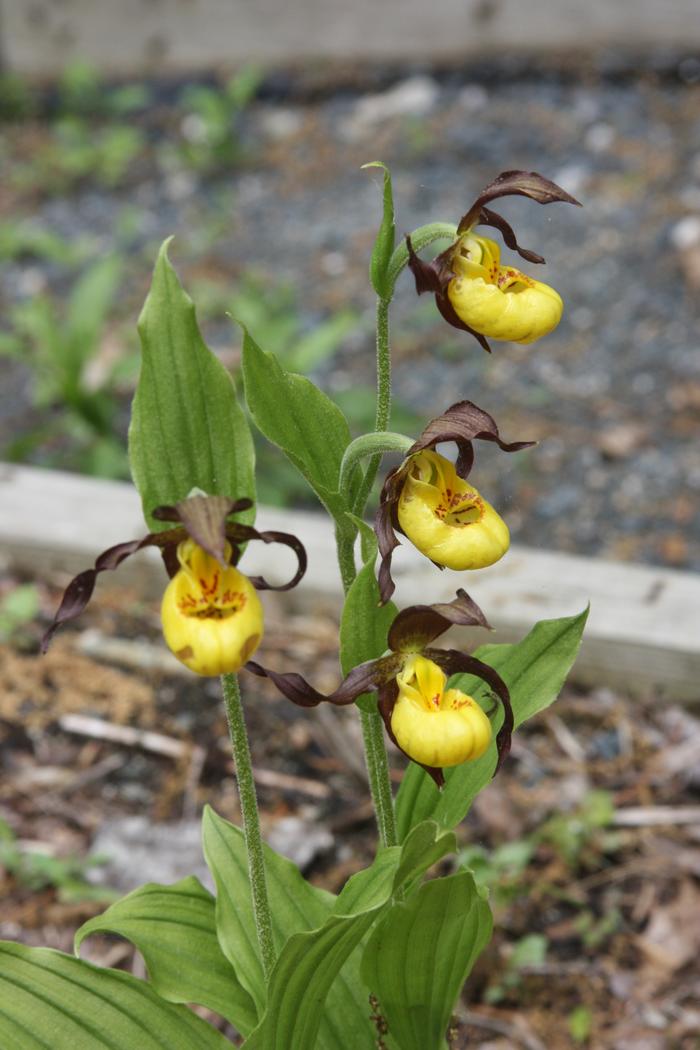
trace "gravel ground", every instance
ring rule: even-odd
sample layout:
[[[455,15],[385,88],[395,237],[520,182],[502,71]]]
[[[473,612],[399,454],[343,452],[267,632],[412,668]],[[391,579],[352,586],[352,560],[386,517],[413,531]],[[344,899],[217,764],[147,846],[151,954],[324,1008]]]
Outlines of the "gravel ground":
[[[187,283],[203,277],[231,283],[251,266],[271,281],[288,280],[298,288],[303,323],[309,325],[330,311],[351,304],[361,317],[357,329],[315,377],[332,392],[373,382],[372,301],[365,270],[379,211],[379,175],[358,170],[367,161],[381,157],[394,172],[398,228],[402,233],[431,220],[458,220],[480,188],[504,168],[536,169],[561,184],[585,203],[581,210],[559,205],[542,208],[516,197],[498,207],[517,228],[520,242],[546,255],[548,265],[536,275],[556,286],[567,303],[560,329],[534,347],[496,344],[489,359],[470,338],[444,326],[428,297],[416,299],[408,274],[402,279],[393,312],[395,395],[424,421],[459,398],[468,397],[495,415],[508,439],[540,438],[540,448],[510,458],[488,448],[477,461],[475,481],[506,515],[516,541],[536,546],[681,567],[700,568],[700,451],[700,368],[697,297],[700,281],[700,67],[686,59],[663,75],[644,67],[620,75],[582,69],[524,74],[523,70],[436,74],[406,70],[393,81],[362,90],[362,79],[305,93],[279,77],[246,114],[242,131],[250,159],[233,172],[205,178],[183,169],[163,172],[153,158],[138,166],[128,185],[109,191],[87,185],[65,197],[42,196],[19,203],[40,223],[72,239],[89,235],[102,252],[114,243],[117,220],[127,202],[140,216],[130,242],[135,264],[124,293],[136,316],[156,242],[172,232],[179,236],[171,253]],[[59,291],[65,278],[60,268],[26,259],[7,266],[4,301],[26,297],[47,283]],[[215,348],[229,354],[236,338],[227,322],[204,310],[207,334]],[[9,371],[0,423],[16,422],[23,382]],[[152,135],[162,140],[172,115],[159,126],[157,113],[148,117]],[[17,203],[4,193],[0,215]],[[218,223],[218,234],[202,235]]]

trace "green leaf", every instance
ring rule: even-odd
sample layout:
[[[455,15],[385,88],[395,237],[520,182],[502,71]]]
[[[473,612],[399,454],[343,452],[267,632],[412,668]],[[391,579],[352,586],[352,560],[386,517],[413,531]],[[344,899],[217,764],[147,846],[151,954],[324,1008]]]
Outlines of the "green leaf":
[[[265,1005],[266,994],[251,902],[244,834],[207,807],[202,818],[205,855],[217,884],[216,916],[220,943],[223,951],[235,969],[242,984],[249,989],[262,1014]],[[323,926],[336,900],[331,894],[310,885],[292,862],[264,846],[266,878],[276,948],[280,953],[293,934]],[[360,981],[341,975],[332,988],[325,1017],[321,1021],[318,1046],[324,1050],[336,1050],[343,1043],[344,1033],[351,1031],[358,1033],[358,1046],[371,1030],[367,1019],[366,998]]]
[[[576,1044],[582,1044],[587,1042],[590,1036],[593,1025],[593,1016],[589,1008],[583,1005],[574,1008],[568,1016],[568,1025],[571,1036]]]
[[[268,1008],[262,1022],[245,1044],[246,1050],[305,1050],[322,1045],[329,1050],[342,1046],[368,1046],[371,1032],[368,1019],[361,1035],[356,1027],[338,1026],[334,1042],[317,1043],[322,1017],[321,1011],[332,985],[340,971],[374,921],[378,907],[352,916],[331,916],[319,930],[294,935],[287,943],[273,971],[270,987]],[[326,1021],[332,1017],[330,1006],[325,1012]]]
[[[394,205],[390,170],[381,162],[376,161],[365,164],[362,168],[380,168],[384,171],[383,186],[383,211],[382,218],[373,249],[370,264],[370,280],[377,295],[382,299],[389,300],[393,297],[394,283],[389,279],[388,272],[389,265],[394,249],[395,237]]]
[[[248,872],[248,860],[243,831],[219,816],[208,806],[204,809],[202,826],[204,853],[217,887],[216,918],[219,940],[224,953],[260,1009],[264,1007],[266,999],[265,983],[254,918]],[[335,901],[332,895],[307,883],[296,866],[264,844],[264,852],[268,895],[272,915],[274,943],[278,951],[293,933],[322,924]]]
[[[380,849],[373,863],[350,877],[337,898],[333,909],[334,913],[342,915],[352,915],[384,903],[394,891],[397,870],[401,859],[402,849],[397,845]]]
[[[448,854],[456,850],[456,837],[452,831],[445,832],[433,821],[426,821],[418,824],[407,835],[401,851],[401,860],[396,873],[394,887],[395,891],[402,889],[410,882],[421,876],[434,864]]]
[[[362,662],[379,657],[386,651],[388,630],[397,613],[396,607],[392,602],[380,607],[380,596],[374,570],[377,548],[374,532],[365,531],[364,537],[370,549],[369,556],[350,587],[343,608],[340,629],[340,660],[343,674],[348,674],[350,670]],[[356,701],[359,707],[368,711],[376,711],[376,694],[362,694]]]
[[[516,727],[551,704],[557,697],[577,655],[588,610],[576,616],[539,622],[520,643],[508,645],[485,645],[474,654],[497,670],[509,687],[515,718]],[[495,736],[502,720],[502,713],[498,712],[494,724],[494,742],[481,758],[445,771],[446,783],[442,791],[438,791],[430,777],[413,762],[407,769],[397,796],[397,821],[400,838],[404,838],[415,823],[430,818],[447,828],[455,827],[466,815],[476,794],[488,784],[496,764]],[[485,698],[488,692],[484,683],[468,676],[458,676],[452,683],[476,699]]]
[[[492,926],[490,909],[480,894],[470,873],[465,872],[428,882],[406,901],[394,905],[374,930],[363,953],[362,978],[378,999],[380,1012],[387,1021],[390,1035],[403,1050],[438,1050],[442,1048],[453,1007],[462,986],[475,961],[490,938]]]
[[[117,255],[108,255],[91,265],[84,273],[73,289],[69,298],[66,319],[66,334],[63,341],[64,355],[76,358],[74,367],[79,368],[86,363],[86,359],[98,349],[98,343],[108,313],[114,301],[122,274],[122,261]]]
[[[232,379],[224,367],[205,345],[198,328],[194,304],[182,288],[167,255],[168,240],[160,249],[151,287],[139,321],[142,355],[141,373],[133,403],[129,439],[129,452],[134,482],[140,492],[146,521],[153,530],[165,527],[149,515],[155,507],[184,499],[194,486],[208,494],[254,499],[254,454],[251,434],[244,414],[237,401]],[[239,521],[253,521],[253,509],[240,515]]]
[[[216,934],[214,897],[192,875],[171,886],[150,883],[139,888],[114,904],[102,914],[86,922],[78,931],[75,938],[76,955],[85,937],[97,932],[111,932],[126,938],[142,953],[152,986],[159,995],[171,1002],[201,1004],[225,1017],[245,1036],[254,1028],[258,1018],[253,1000],[240,984],[233,969],[221,951]]]
[[[256,426],[267,439],[279,447],[312,487],[321,502],[336,519],[348,509],[354,492],[354,487],[348,493],[338,492],[340,467],[345,449],[350,441],[350,431],[346,419],[335,403],[306,377],[285,371],[273,354],[262,350],[244,327],[242,368],[247,404]]]
[[[9,1050],[149,1050],[230,1050],[231,1044],[214,1029],[185,1007],[168,1003],[158,995],[150,984],[120,971],[100,968],[51,949],[31,948],[9,942],[0,942],[0,1046]]]
[[[369,1047],[376,1036],[369,1022],[367,999],[360,977],[360,954],[357,950],[363,938],[390,903],[393,895],[421,876],[436,859],[455,846],[454,834],[441,834],[435,822],[415,828],[402,848],[394,847],[381,851],[371,867],[352,877],[337,900],[333,911],[320,928],[292,936],[285,945],[274,968],[270,984],[268,1006],[260,1025],[245,1044],[246,1050],[336,1050],[340,1047]],[[328,1032],[331,1024],[335,1033]]]

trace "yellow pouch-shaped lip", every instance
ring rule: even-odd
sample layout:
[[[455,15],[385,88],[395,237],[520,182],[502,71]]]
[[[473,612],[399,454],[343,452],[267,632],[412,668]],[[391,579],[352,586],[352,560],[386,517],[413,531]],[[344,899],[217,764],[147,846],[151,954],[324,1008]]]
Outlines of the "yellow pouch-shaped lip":
[[[454,256],[453,265],[456,275],[448,286],[447,292],[450,302],[458,317],[478,333],[491,338],[528,344],[553,331],[560,321],[563,311],[563,300],[553,288],[524,274],[515,268],[500,266],[500,252],[497,244],[489,239],[470,235],[464,239],[460,253]]]
[[[401,529],[418,550],[435,563],[456,570],[483,569],[499,560],[508,550],[510,540],[508,527],[492,506],[467,482],[460,478],[451,462],[433,451],[425,450],[414,457],[398,502],[397,515]]]
[[[223,567],[192,540],[186,540],[177,550],[182,567],[171,580],[164,594],[161,607],[162,624],[165,641],[176,657],[194,672],[203,675],[217,675],[237,672],[257,649],[263,634],[263,609],[255,589],[249,580],[233,566]]]
[[[491,741],[491,726],[488,718],[478,704],[470,697],[456,689],[444,690],[446,676],[435,663],[418,654],[408,659],[404,668],[397,677],[399,693],[391,718],[392,731],[401,747],[412,759],[428,766],[448,767],[481,757]]]

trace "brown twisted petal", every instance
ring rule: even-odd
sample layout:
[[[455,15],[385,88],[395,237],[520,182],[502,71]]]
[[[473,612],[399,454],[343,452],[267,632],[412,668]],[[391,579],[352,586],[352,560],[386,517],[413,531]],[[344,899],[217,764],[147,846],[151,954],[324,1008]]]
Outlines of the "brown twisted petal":
[[[451,246],[432,260],[428,261],[422,260],[415,251],[410,235],[406,235],[405,239],[408,255],[408,266],[414,277],[417,295],[429,292],[441,295],[445,292],[449,283],[456,275],[451,266],[451,261],[456,245]]]
[[[448,603],[438,603],[431,605],[416,605],[408,607],[398,613],[394,619],[388,633],[388,645],[393,651],[402,652],[421,651],[431,642],[453,625],[470,626],[478,626],[488,629],[492,629],[481,609],[463,589],[458,589],[456,598]]]
[[[383,678],[382,659],[359,664],[347,675],[336,690],[330,694],[322,694],[311,686],[302,676],[295,672],[287,673],[279,673],[271,670],[254,661],[249,661],[244,665],[245,669],[258,676],[269,678],[286,698],[299,706],[306,707],[314,707],[325,701],[340,706],[348,705],[363,693],[374,691]]]
[[[290,581],[281,585],[275,585],[268,583],[262,576],[249,577],[252,584],[259,590],[267,589],[279,591],[286,591],[296,586],[305,574],[307,566],[307,556],[305,548],[301,541],[294,535],[272,530],[263,532],[259,532],[251,526],[236,524],[227,525],[226,535],[233,545],[250,539],[261,540],[266,544],[273,543],[278,543],[288,546],[296,554],[298,563],[296,572]],[[237,550],[235,556],[237,562]]]
[[[387,734],[396,747],[412,761],[421,766],[433,780],[439,789],[443,787],[445,779],[441,768],[429,766],[416,761],[402,748],[394,734],[391,723],[391,719],[399,691],[397,683],[395,679],[385,683],[378,690],[378,709],[383,721]]]
[[[467,673],[480,678],[487,683],[500,699],[504,712],[504,720],[496,738],[498,759],[493,776],[498,773],[511,748],[511,740],[514,727],[514,716],[508,687],[494,668],[475,657],[456,650],[428,649],[424,650],[424,655],[435,662],[449,676],[460,673]]]
[[[507,247],[515,251],[523,258],[535,264],[545,264],[545,258],[537,253],[523,248],[519,245],[514,231],[508,222],[499,214],[485,207],[480,212],[477,222],[478,225],[484,225],[493,227],[499,230]]]
[[[555,183],[535,172],[527,172],[523,170],[510,170],[501,173],[481,191],[472,205],[462,218],[458,226],[458,234],[463,233],[475,224],[484,205],[500,197],[516,195],[524,196],[544,205],[555,202],[565,202],[581,207],[580,202]]]
[[[79,616],[88,604],[93,593],[97,576],[102,572],[116,570],[124,560],[145,547],[155,545],[163,547],[168,543],[174,542],[169,538],[175,533],[181,538],[185,538],[186,534],[182,528],[161,533],[150,533],[142,539],[124,542],[113,546],[101,553],[96,560],[93,568],[85,570],[72,579],[64,591],[61,602],[52,622],[42,637],[40,648],[42,653],[46,653],[55,632],[63,624]]]
[[[382,605],[386,604],[394,594],[395,586],[391,573],[391,564],[393,552],[400,543],[396,535],[396,531],[401,531],[395,512],[396,504],[396,498],[389,502],[381,503],[375,516],[374,528],[377,536],[378,546],[381,558],[378,574],[378,583],[381,601]]]

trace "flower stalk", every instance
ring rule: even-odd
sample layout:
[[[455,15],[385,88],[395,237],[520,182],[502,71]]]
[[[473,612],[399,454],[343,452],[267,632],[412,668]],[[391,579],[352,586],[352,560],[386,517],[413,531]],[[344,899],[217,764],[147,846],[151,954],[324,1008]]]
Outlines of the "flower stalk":
[[[263,848],[251,758],[237,675],[224,673],[221,677],[222,689],[235,764],[248,862],[253,911],[264,973],[269,984],[276,957],[272,932],[272,926],[265,871]]]
[[[391,367],[389,309],[391,299],[379,296],[377,300],[376,319],[376,349],[377,393],[375,423],[375,432],[382,432],[388,429],[391,411]],[[355,514],[361,516],[372,488],[381,460],[381,454],[377,453],[369,460],[353,509]]]
[[[397,845],[396,823],[382,719],[378,713],[363,711],[360,716],[371,797],[373,801],[381,843],[384,847]],[[390,298],[377,297],[376,329],[377,393],[375,421],[375,433],[379,434],[387,431],[391,413],[391,359],[389,337],[389,314]],[[356,574],[353,546],[356,533],[346,536],[341,529],[336,529],[339,566],[346,596]],[[361,516],[372,488],[382,457],[381,451],[371,455],[353,507],[354,514]],[[349,462],[346,467],[351,468],[353,464]]]
[[[383,847],[398,845],[398,839],[386,748],[384,742],[383,723],[380,715],[375,712],[361,711],[361,724],[370,779],[370,788],[377,818],[377,823]]]

